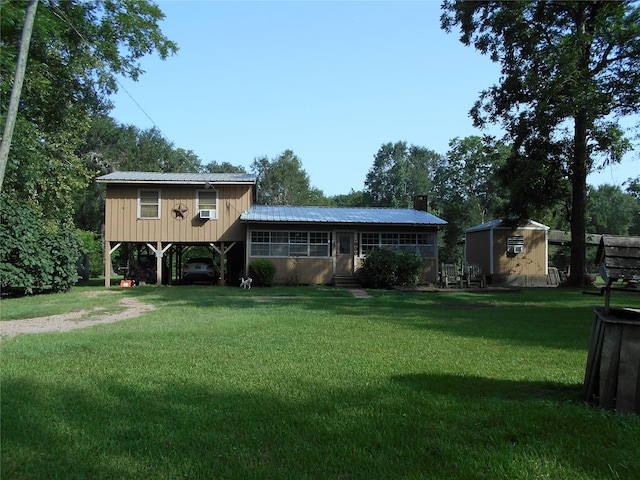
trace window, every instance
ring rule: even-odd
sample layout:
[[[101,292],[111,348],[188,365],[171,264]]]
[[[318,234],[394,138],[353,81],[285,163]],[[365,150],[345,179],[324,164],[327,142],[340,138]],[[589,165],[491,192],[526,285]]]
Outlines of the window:
[[[399,251],[413,253],[425,258],[435,258],[435,234],[430,233],[361,233],[361,255],[365,254],[372,249],[377,248],[393,251]]]
[[[138,218],[143,219],[156,219],[160,218],[160,194],[159,190],[139,190],[138,199]]]
[[[209,190],[199,190],[197,193],[197,208],[198,212],[202,210],[210,210],[210,215],[206,218],[217,219],[217,191],[207,189]]]
[[[370,250],[374,248],[378,248],[380,246],[379,235],[372,233],[361,233],[361,243],[360,241],[361,248],[361,254],[366,254]]]
[[[302,232],[298,231],[294,232],[278,231],[252,231],[250,251],[252,256],[293,257],[309,256],[310,257],[328,257],[330,244],[328,232]]]
[[[309,232],[309,256],[314,257],[329,257],[329,234],[325,232]]]
[[[520,235],[514,235],[507,237],[507,253],[518,254],[524,252],[524,236]]]

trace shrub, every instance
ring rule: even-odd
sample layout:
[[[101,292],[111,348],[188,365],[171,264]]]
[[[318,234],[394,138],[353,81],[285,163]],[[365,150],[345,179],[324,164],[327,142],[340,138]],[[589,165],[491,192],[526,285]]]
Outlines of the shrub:
[[[385,250],[377,249],[373,249],[366,254],[361,267],[358,272],[359,279],[364,286],[371,288],[389,288],[396,284],[397,280],[396,273],[396,268],[395,253]]]
[[[253,285],[267,287],[273,285],[273,279],[277,270],[274,263],[266,259],[256,259],[249,263],[249,275],[253,280]]]
[[[398,285],[415,285],[419,282],[421,270],[424,266],[424,260],[419,256],[415,254],[407,252],[399,252],[396,254],[397,268],[396,273]]]
[[[418,283],[420,272],[424,264],[422,258],[414,254],[406,252],[395,252],[379,249],[373,249],[367,253],[358,272],[359,280],[365,287],[374,288],[389,288],[395,285],[413,285]]]
[[[5,291],[23,292],[27,294],[46,291],[67,291],[78,279],[76,264],[82,251],[79,239],[74,229],[67,226],[47,223],[36,206],[15,200],[3,198],[0,204],[1,217],[0,222],[0,286]]]

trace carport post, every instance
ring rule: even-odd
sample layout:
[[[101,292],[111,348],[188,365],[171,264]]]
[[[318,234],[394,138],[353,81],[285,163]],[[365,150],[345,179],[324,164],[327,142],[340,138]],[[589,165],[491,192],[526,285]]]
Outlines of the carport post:
[[[162,280],[163,260],[164,252],[169,249],[172,245],[172,243],[167,244],[163,249],[162,245],[162,241],[158,241],[155,249],[151,244],[147,243],[147,246],[155,253],[156,259],[156,279],[157,285],[162,285]]]
[[[225,269],[225,256],[228,251],[237,243],[234,240],[225,250],[225,242],[220,242],[220,249],[214,243],[210,243],[210,246],[219,254],[221,258],[220,265],[220,275],[221,285],[225,285],[225,277],[224,273]]]
[[[118,249],[121,245],[121,241],[111,248],[111,242],[106,240],[105,245],[105,251],[104,266],[105,270],[104,274],[105,282],[105,287],[110,287],[112,265],[111,258],[112,253]]]
[[[162,244],[159,240],[157,243],[157,248],[155,252],[156,258],[156,285],[162,285],[162,276],[163,256],[164,252],[162,249]]]

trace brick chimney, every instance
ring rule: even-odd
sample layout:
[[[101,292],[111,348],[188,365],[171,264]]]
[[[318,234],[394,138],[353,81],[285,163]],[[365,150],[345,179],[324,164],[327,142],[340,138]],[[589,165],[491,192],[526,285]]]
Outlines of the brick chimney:
[[[414,209],[420,211],[427,211],[428,207],[428,196],[426,195],[415,195],[413,198]]]

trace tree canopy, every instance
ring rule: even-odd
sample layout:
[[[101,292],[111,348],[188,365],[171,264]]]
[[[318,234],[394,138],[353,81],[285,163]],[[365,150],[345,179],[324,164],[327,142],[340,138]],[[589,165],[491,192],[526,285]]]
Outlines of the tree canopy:
[[[369,199],[368,203],[372,206],[404,208],[413,208],[413,196],[429,194],[432,184],[432,176],[439,158],[437,153],[426,148],[413,145],[409,146],[404,140],[394,143],[390,142],[382,145],[375,156],[373,165],[366,176],[364,194]]]
[[[165,17],[158,6],[147,0],[98,1],[68,0],[49,0],[39,5],[34,22],[26,71],[1,193],[2,217],[0,221],[0,236],[3,240],[0,256],[2,287],[12,286],[27,291],[52,289],[64,290],[76,281],[75,264],[80,252],[78,239],[73,223],[76,208],[92,193],[88,187],[95,172],[111,168],[127,159],[127,142],[116,136],[123,131],[104,120],[93,136],[88,134],[95,120],[111,109],[109,95],[117,90],[118,77],[138,78],[143,71],[139,59],[155,51],[163,59],[177,51],[177,46],[162,34],[158,23]],[[5,123],[25,16],[29,1],[4,1],[0,5],[0,120]],[[152,150],[158,146],[158,133],[149,131],[145,143],[154,163],[166,157]],[[100,221],[94,204],[81,213],[85,223]],[[135,129],[129,128],[127,138],[135,136]],[[173,170],[175,164],[157,167]],[[96,145],[105,147],[98,151]]]
[[[90,179],[90,172],[75,146],[83,143],[93,115],[107,112],[111,106],[108,96],[117,90],[117,77],[122,76],[137,79],[142,72],[140,58],[155,51],[163,58],[177,51],[177,46],[163,35],[158,24],[165,17],[158,6],[148,0],[135,0],[88,2],[78,0],[50,1],[40,4],[35,18],[25,79],[2,194],[40,205],[47,205],[47,215],[56,217],[61,221],[69,221],[73,215],[73,208],[68,201],[74,191],[85,188]],[[0,79],[0,104],[4,113],[11,88],[27,1],[2,1],[0,5],[0,70],[4,73]]]
[[[257,175],[257,190],[258,194],[257,203],[265,205],[322,205],[328,202],[321,191],[311,186],[308,175],[302,166],[302,162],[292,150],[286,150],[281,154],[271,160],[266,156],[254,159],[250,170]]]
[[[501,64],[501,76],[498,84],[484,91],[471,111],[475,124],[502,123],[513,150],[501,176],[510,193],[510,199],[503,212],[521,218],[529,218],[550,207],[563,195],[571,195],[571,232],[574,239],[585,238],[586,178],[597,162],[617,162],[631,146],[617,121],[618,117],[638,112],[640,105],[640,7],[633,1],[556,2],[552,1],[524,2],[463,2],[448,0],[443,3],[442,27],[448,31],[458,26],[463,44],[472,46]],[[573,241],[571,256],[571,272],[585,272],[585,242]],[[582,284],[582,275],[573,275],[571,283]]]
[[[434,175],[431,206],[434,212],[449,223],[443,233],[441,249],[439,256],[446,261],[457,261],[462,254],[459,242],[465,229],[496,218],[498,210],[504,201],[505,193],[495,175],[508,153],[508,148],[503,144],[488,145],[479,136],[471,136],[462,139],[456,138],[450,141],[448,153],[440,159]]]

